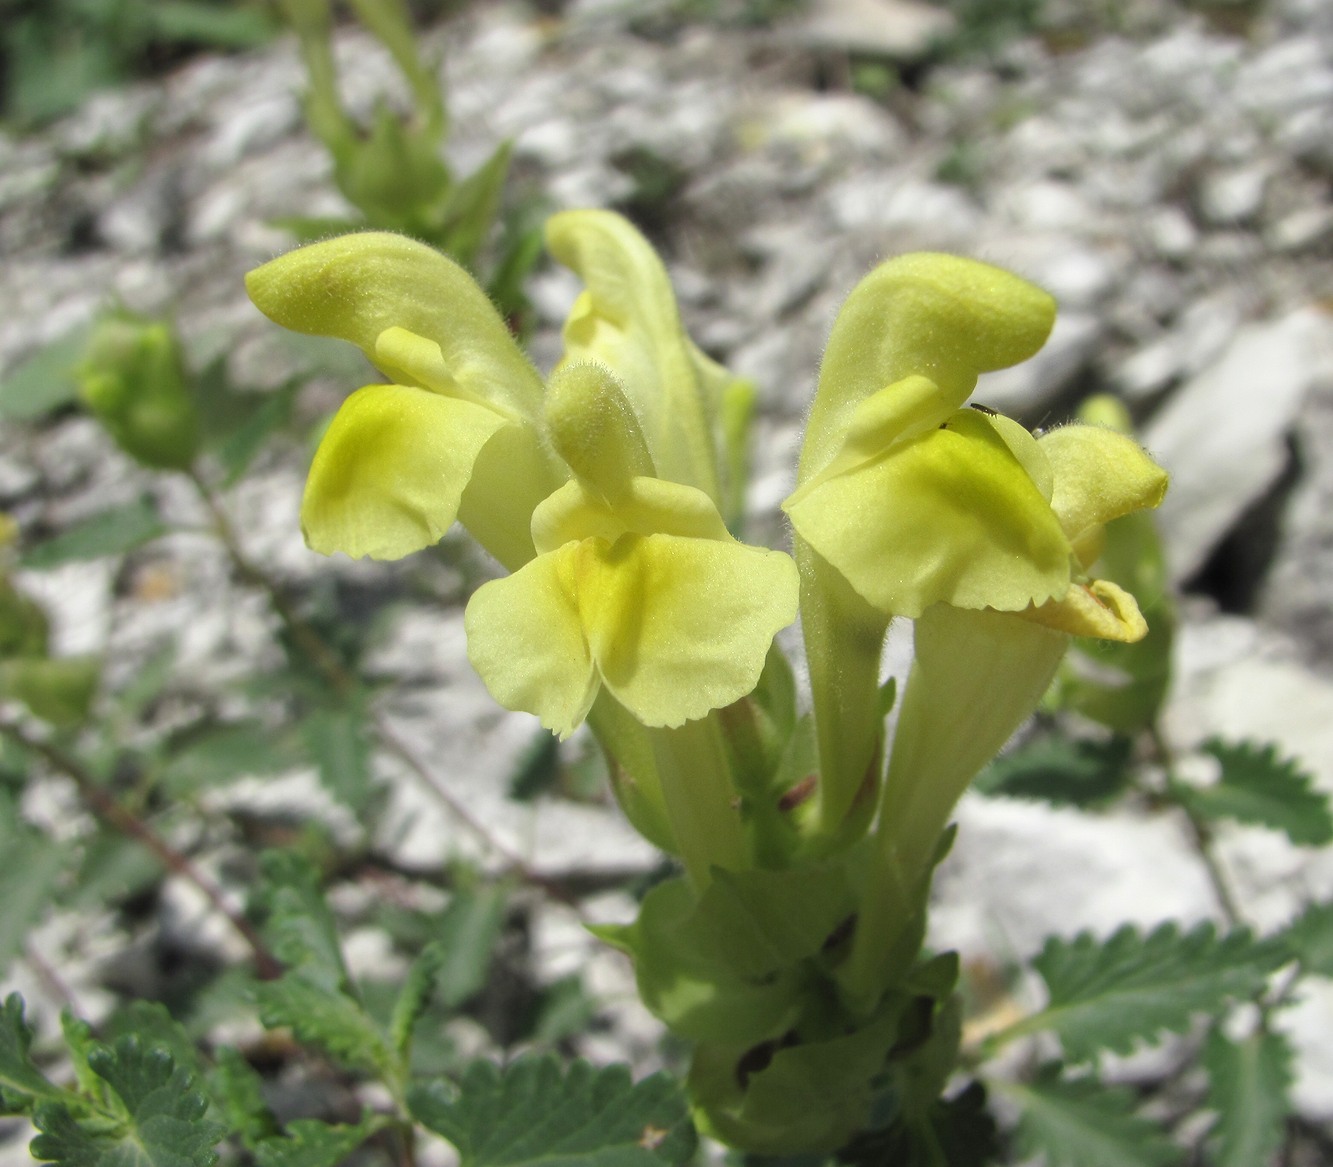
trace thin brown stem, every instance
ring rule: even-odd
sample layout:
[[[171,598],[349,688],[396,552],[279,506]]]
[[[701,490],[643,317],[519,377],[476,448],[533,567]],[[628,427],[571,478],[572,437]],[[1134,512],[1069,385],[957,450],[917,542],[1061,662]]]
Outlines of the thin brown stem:
[[[276,580],[249,558],[236,536],[235,530],[211,487],[194,468],[188,474],[212,518],[216,533],[242,581],[263,591],[291,637],[293,643],[323,675],[338,694],[345,697],[355,689],[357,682],[320,634],[297,613]],[[575,898],[561,885],[534,872],[519,855],[495,836],[448,788],[421,758],[392,730],[381,715],[372,712],[371,721],[377,738],[384,749],[405,764],[432,796],[505,864],[506,872],[575,907]]]
[[[143,846],[168,871],[186,880],[198,889],[213,909],[225,917],[251,948],[259,974],[268,980],[282,974],[282,964],[268,949],[255,926],[228,903],[220,888],[187,857],[169,844],[145,821],[119,803],[97,780],[80,761],[51,742],[35,737],[16,724],[0,720],[0,733],[24,749],[40,757],[55,770],[72,781],[85,807],[106,825]]]

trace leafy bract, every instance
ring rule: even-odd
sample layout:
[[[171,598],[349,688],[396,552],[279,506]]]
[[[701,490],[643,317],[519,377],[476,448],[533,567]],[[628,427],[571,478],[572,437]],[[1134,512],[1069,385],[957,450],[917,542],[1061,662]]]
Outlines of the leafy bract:
[[[1313,779],[1296,761],[1279,757],[1275,744],[1246,742],[1232,744],[1211,738],[1202,748],[1222,765],[1219,780],[1213,785],[1201,788],[1177,786],[1175,791],[1192,811],[1208,818],[1229,818],[1282,831],[1297,845],[1323,846],[1333,841],[1333,816],[1328,799],[1313,786]]]
[[[1219,1116],[1209,1136],[1212,1167],[1253,1167],[1270,1163],[1283,1142],[1285,1121],[1290,1108],[1287,1091],[1292,1079],[1291,1065],[1292,1051],[1282,1034],[1259,1031],[1240,1041],[1233,1041],[1215,1029],[1205,1044],[1202,1061],[1209,1075],[1208,1107]]]
[[[527,1057],[501,1070],[488,1062],[473,1062],[456,1088],[439,1079],[413,1089],[409,1101],[414,1117],[457,1147],[464,1167],[636,1167],[686,1163],[694,1152],[696,1140],[681,1086],[662,1073],[634,1083],[624,1065],[596,1068],[579,1060],[563,1073],[553,1057]]]
[[[1127,1089],[1107,1086],[1094,1078],[1061,1078],[1059,1066],[1047,1066],[1028,1084],[996,1083],[996,1087],[1020,1106],[1021,1114],[1016,1134],[1020,1158],[1042,1156],[1046,1167],[1162,1167],[1180,1162],[1183,1154],[1150,1122],[1134,1114],[1133,1096]]]
[[[109,1112],[91,1115],[62,1101],[43,1102],[36,1108],[32,1120],[41,1133],[30,1144],[33,1157],[76,1167],[212,1167],[218,1158],[215,1148],[226,1128],[205,1118],[209,1101],[163,1047],[144,1045],[136,1035],[119,1038],[114,1046],[94,1045],[88,1055],[88,1067],[110,1087],[104,1092]]]
[[[1051,1029],[1059,1036],[1067,1057],[1076,1063],[1095,1059],[1099,1052],[1128,1053],[1140,1042],[1153,1042],[1161,1031],[1183,1032],[1197,1012],[1215,1013],[1232,999],[1252,996],[1263,988],[1267,975],[1288,958],[1283,944],[1255,940],[1245,928],[1219,936],[1210,922],[1182,934],[1174,923],[1163,924],[1145,937],[1127,924],[1104,942],[1085,932],[1070,940],[1051,937],[1032,963],[1046,983],[1050,999],[1047,1008],[1009,1031],[1013,1034]]]

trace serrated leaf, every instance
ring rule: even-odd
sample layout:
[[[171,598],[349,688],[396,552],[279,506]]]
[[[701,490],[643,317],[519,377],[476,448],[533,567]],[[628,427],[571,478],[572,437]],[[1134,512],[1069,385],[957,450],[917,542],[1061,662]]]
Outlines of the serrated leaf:
[[[1020,1158],[1043,1156],[1044,1167],[1162,1167],[1182,1161],[1182,1150],[1171,1143],[1156,1125],[1134,1114],[1134,1096],[1126,1089],[1109,1086],[1094,1078],[1061,1078],[1058,1066],[1047,1066],[1031,1084],[995,1083],[996,1088],[1017,1103],[1022,1110],[1015,1137]]]
[[[1051,804],[1086,807],[1109,801],[1124,791],[1131,775],[1130,758],[1132,744],[1128,738],[1117,737],[1104,741],[1078,740],[1047,735],[996,759],[983,771],[974,784],[978,792],[988,795],[1047,801]]]
[[[294,852],[268,851],[261,858],[263,878],[259,894],[259,903],[263,913],[262,931],[274,954],[297,975],[312,985],[331,993],[341,990],[349,983],[338,940],[336,923],[324,897],[318,873],[310,863]]]
[[[681,1086],[662,1073],[634,1084],[625,1066],[596,1067],[575,1061],[564,1074],[554,1057],[527,1057],[501,1070],[487,1062],[472,1062],[457,1088],[439,1080],[413,1088],[408,1099],[414,1117],[457,1147],[464,1167],[653,1167],[662,1163],[683,1164],[693,1155],[696,1139]]]
[[[1230,744],[1212,738],[1202,748],[1222,765],[1218,783],[1200,789],[1177,784],[1171,789],[1195,813],[1212,819],[1230,819],[1283,831],[1296,845],[1323,846],[1333,841],[1333,817],[1328,798],[1313,786],[1313,777],[1294,760],[1280,758],[1275,745],[1246,742]]]
[[[178,1066],[164,1048],[142,1044],[135,1034],[119,1039],[113,1047],[98,1045],[89,1054],[88,1065],[105,1081],[118,1116],[76,1114],[63,1102],[47,1102],[37,1107],[32,1120],[40,1132],[31,1145],[32,1156],[72,1167],[212,1167],[218,1157],[214,1148],[226,1132],[223,1127],[204,1118],[209,1105],[206,1096],[194,1088],[192,1077]]]
[[[316,709],[306,715],[301,724],[301,734],[308,751],[317,768],[321,783],[337,801],[357,812],[365,808],[373,792],[371,762],[371,741],[363,709],[348,704],[338,708]]]
[[[110,508],[88,517],[59,534],[32,546],[21,557],[21,566],[33,570],[49,570],[69,563],[125,554],[168,532],[170,528],[162,521],[154,504],[146,497],[133,502]]]
[[[410,970],[395,1006],[390,1026],[390,1039],[396,1050],[404,1051],[409,1047],[412,1028],[433,997],[448,1009],[455,1009],[484,988],[497,940],[503,927],[508,901],[508,888],[493,884],[478,890],[468,889],[458,891],[439,919],[439,935],[425,947]]]
[[[28,1056],[33,1033],[24,1020],[24,1001],[18,993],[12,993],[0,1007],[0,1093],[26,1111],[30,1100],[59,1099],[64,1096],[61,1090],[49,1082]]]
[[[42,915],[50,905],[68,860],[67,850],[43,834],[18,822],[8,797],[0,792],[0,854],[5,858],[0,867],[0,954],[0,974],[22,949],[28,930]]]
[[[275,981],[261,984],[256,989],[260,1020],[267,1028],[287,1027],[302,1041],[320,1046],[349,1066],[384,1074],[393,1074],[398,1066],[379,1028],[355,999],[343,993],[306,980],[298,974],[290,973]]]
[[[258,721],[243,721],[192,729],[187,737],[171,742],[170,755],[163,763],[161,780],[169,791],[178,796],[196,793],[202,789],[221,786],[252,776],[276,774],[308,763],[298,743]]]
[[[216,1065],[211,1076],[212,1092],[233,1131],[238,1133],[246,1146],[252,1149],[259,1141],[278,1137],[278,1124],[264,1098],[261,1077],[240,1052],[232,1047],[222,1047],[215,1054]]]
[[[286,1136],[267,1139],[257,1144],[254,1149],[257,1167],[338,1167],[370,1137],[389,1123],[388,1117],[372,1114],[353,1125],[334,1125],[314,1120],[298,1120],[288,1123]]]
[[[987,1107],[986,1090],[982,1084],[974,1081],[952,1098],[937,1100],[923,1117],[924,1121],[909,1126],[898,1107],[896,1095],[887,1099],[887,1113],[874,1128],[859,1135],[837,1153],[835,1163],[842,1167],[932,1167],[986,1167],[996,1161],[999,1151],[997,1126]]]
[[[1174,923],[1166,923],[1145,937],[1127,924],[1103,943],[1086,931],[1071,940],[1050,937],[1032,964],[1046,983],[1050,999],[1046,1009],[1007,1031],[1010,1036],[1050,1029],[1058,1035],[1070,1062],[1092,1061],[1100,1051],[1129,1054],[1139,1042],[1154,1042],[1161,1031],[1184,1032],[1195,1013],[1217,1013],[1229,1000],[1254,996],[1263,988],[1267,975],[1289,958],[1282,943],[1256,940],[1244,928],[1219,937],[1211,923],[1202,924],[1182,935]]]
[[[1292,1051],[1285,1038],[1277,1033],[1259,1031],[1239,1042],[1233,1042],[1215,1028],[1204,1046],[1202,1060],[1209,1077],[1207,1107],[1217,1113],[1218,1119],[1209,1136],[1210,1162],[1214,1167],[1263,1167],[1271,1162],[1284,1140],[1286,1120],[1291,1108],[1287,1093],[1292,1080]]]
[[[1280,936],[1295,958],[1299,960],[1305,971],[1327,977],[1333,977],[1333,902],[1311,904]]]

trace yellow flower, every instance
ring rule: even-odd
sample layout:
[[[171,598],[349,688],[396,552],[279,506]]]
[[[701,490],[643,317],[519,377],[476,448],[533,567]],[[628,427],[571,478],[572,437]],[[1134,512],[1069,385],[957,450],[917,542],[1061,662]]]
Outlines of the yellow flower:
[[[785,554],[742,544],[730,535],[713,501],[700,489],[654,477],[648,445],[618,380],[602,365],[570,365],[552,378],[546,409],[551,439],[577,476],[537,507],[531,526],[537,557],[509,577],[483,585],[472,597],[465,615],[469,657],[495,698],[506,707],[535,713],[546,727],[565,738],[581,723],[601,688],[648,727],[676,727],[747,695],[756,685],[774,634],[795,618],[798,584],[795,566]]]

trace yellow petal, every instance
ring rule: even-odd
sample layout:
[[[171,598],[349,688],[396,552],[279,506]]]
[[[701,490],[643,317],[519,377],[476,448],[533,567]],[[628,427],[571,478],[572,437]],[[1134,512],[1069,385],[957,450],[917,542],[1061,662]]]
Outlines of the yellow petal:
[[[504,321],[482,289],[462,267],[424,244],[388,232],[354,233],[302,247],[270,261],[246,276],[246,287],[253,301],[272,321],[296,331],[344,339],[358,345],[374,362],[377,341],[386,330],[397,327],[438,344],[447,374],[474,395],[514,413],[536,419],[541,409],[542,379],[515,342]]]
[[[1064,597],[1018,613],[1026,619],[1072,635],[1129,643],[1137,642],[1147,636],[1148,626],[1134,597],[1111,581],[1096,580],[1087,585],[1073,583]]]
[[[546,728],[566,739],[586,716],[600,687],[580,618],[577,590],[579,544],[570,544],[556,552],[536,558],[506,578],[486,583],[469,600],[464,619],[469,659],[495,699],[506,708],[535,714]]]
[[[945,427],[892,446],[881,456],[796,494],[784,505],[799,535],[845,576],[859,594],[880,611],[914,617],[939,601],[968,609],[987,607],[1012,611],[1065,594],[1069,580],[1069,546],[1054,514],[1031,478],[986,417],[972,410],[959,410]]]
[[[713,433],[708,369],[700,369],[682,323],[666,269],[648,241],[624,217],[608,211],[580,210],[558,213],[546,222],[546,239],[551,255],[581,276],[587,289],[578,299],[564,329],[565,362],[594,361],[609,367],[623,383],[640,423],[657,472],[665,478],[704,490],[718,504],[719,498],[718,452]]]
[[[1038,440],[1051,465],[1055,482],[1051,505],[1085,567],[1094,560],[1100,547],[1097,536],[1103,524],[1134,511],[1155,507],[1161,502],[1168,484],[1168,476],[1132,438],[1111,429],[1088,425],[1069,425],[1050,431]]]
[[[578,481],[571,481],[545,499],[532,516],[532,536],[538,552],[551,551],[570,541],[596,537],[613,543],[625,533],[648,535],[657,533],[708,540],[727,540],[731,538],[714,502],[702,491],[674,482],[648,477],[631,478],[628,489],[612,504]]]
[[[1001,269],[969,259],[937,253],[914,253],[886,261],[864,278],[849,295],[836,320],[822,361],[819,381],[803,444],[798,480],[803,483],[826,467],[838,451],[858,405],[882,388],[916,374],[935,382],[951,409],[961,406],[975,385],[978,373],[1013,365],[1033,355],[1046,340],[1055,318],[1055,301],[1039,288]]]
[[[396,559],[437,542],[453,522],[477,458],[489,439],[507,423],[494,411],[417,388],[394,385],[372,385],[351,394],[332,420],[312,463],[302,503],[301,521],[307,544],[326,555],[340,550],[353,557]]]
[[[794,562],[783,553],[752,547],[730,540],[705,540],[658,534],[625,536],[612,547],[598,540],[583,544],[597,553],[580,561],[579,604],[599,671],[610,693],[647,726],[675,727],[745,696],[755,688],[774,635],[795,619],[799,582]]]

